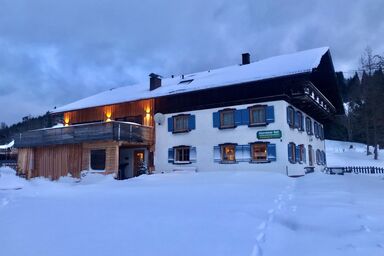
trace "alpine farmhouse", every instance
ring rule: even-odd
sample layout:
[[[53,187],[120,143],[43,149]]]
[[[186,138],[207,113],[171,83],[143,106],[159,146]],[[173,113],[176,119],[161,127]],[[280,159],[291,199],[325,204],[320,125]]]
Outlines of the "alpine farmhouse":
[[[325,47],[265,59],[251,63],[249,54],[242,54],[242,64],[202,72],[165,78],[152,73],[147,84],[140,84],[112,89],[52,110],[51,117],[63,123],[50,128],[29,131],[18,135],[15,139],[15,145],[18,149],[18,172],[29,178],[43,176],[55,179],[70,174],[79,178],[83,169],[106,174],[114,173],[116,178],[125,179],[139,175],[144,164],[150,172],[185,171],[260,171],[279,172],[292,176],[304,175],[309,172],[322,170],[326,165],[323,123],[344,112],[329,48]]]

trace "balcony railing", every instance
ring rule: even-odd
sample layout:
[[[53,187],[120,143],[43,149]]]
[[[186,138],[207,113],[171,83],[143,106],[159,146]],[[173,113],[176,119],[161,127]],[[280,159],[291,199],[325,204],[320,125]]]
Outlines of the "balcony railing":
[[[35,147],[39,146],[52,145],[75,144],[84,142],[114,140],[115,141],[123,141],[140,144],[150,144],[153,139],[153,129],[154,128],[133,123],[112,121],[110,122],[104,122],[81,124],[55,128],[50,128],[28,131],[15,136],[15,148],[30,147]]]

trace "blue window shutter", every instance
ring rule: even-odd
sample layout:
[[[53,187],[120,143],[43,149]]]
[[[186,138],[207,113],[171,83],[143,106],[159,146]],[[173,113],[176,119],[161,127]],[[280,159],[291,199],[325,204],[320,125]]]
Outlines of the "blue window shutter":
[[[296,162],[297,162],[301,163],[300,158],[300,154],[301,154],[300,150],[300,146],[298,144],[295,149],[296,149],[295,152],[295,156],[296,160],[295,158]]]
[[[295,120],[294,124],[295,128],[296,128],[300,129],[299,124],[300,126],[299,122],[299,118],[300,118],[299,112],[296,111],[294,117],[295,115],[295,118],[294,122]]]
[[[196,147],[191,147],[190,150],[190,162],[195,163],[197,160],[197,154]]]
[[[301,120],[302,118],[301,123],[301,128],[300,126],[301,131],[304,131],[304,116],[305,115],[301,114]]]
[[[213,115],[213,127],[215,128],[219,128],[220,126],[220,113],[218,112],[214,112]]]
[[[270,161],[276,161],[276,144],[269,143],[267,146],[267,159]]]
[[[192,130],[196,128],[196,119],[195,115],[189,115],[188,120],[188,126],[189,130]]]
[[[242,145],[236,145],[235,148],[235,156],[236,162],[239,162],[244,161],[243,154],[243,149]]]
[[[248,143],[247,145],[243,145],[242,147],[243,155],[243,161],[247,161],[247,162],[251,161],[251,147]]]
[[[242,124],[242,110],[235,110],[234,113],[235,126],[243,125]]]
[[[168,120],[168,132],[173,132],[174,128],[173,130],[173,117],[169,117]]]
[[[306,149],[304,145],[303,146],[302,150],[303,158],[303,162],[306,163]]]
[[[241,112],[242,124],[245,125],[249,125],[250,121],[249,114],[249,109],[242,109]]]
[[[274,106],[267,106],[266,109],[266,123],[273,123],[275,120],[274,110]]]
[[[292,152],[293,154],[292,149],[292,143],[289,143],[288,146],[288,159],[290,163],[295,163],[296,161],[295,157],[294,159]]]
[[[169,148],[168,151],[168,163],[174,163],[174,150],[173,148]]]
[[[213,150],[214,152],[214,162],[221,162],[221,150],[220,146],[214,146]]]
[[[287,107],[287,122],[290,126],[292,123],[290,112],[291,111],[290,107]]]

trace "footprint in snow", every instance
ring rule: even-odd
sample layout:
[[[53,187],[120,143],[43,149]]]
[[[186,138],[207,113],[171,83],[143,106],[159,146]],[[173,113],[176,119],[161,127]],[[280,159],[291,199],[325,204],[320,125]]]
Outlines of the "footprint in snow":
[[[262,232],[257,236],[257,241],[260,242],[264,242],[265,240],[265,234],[266,233]]]
[[[258,229],[261,230],[265,229],[267,225],[267,223],[266,222],[262,222],[259,226]]]

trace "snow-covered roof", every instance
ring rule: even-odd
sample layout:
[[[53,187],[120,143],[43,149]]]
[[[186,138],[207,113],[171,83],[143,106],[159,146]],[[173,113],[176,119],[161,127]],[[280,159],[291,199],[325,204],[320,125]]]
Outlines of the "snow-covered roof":
[[[188,92],[243,83],[296,74],[310,72],[319,65],[322,57],[326,54],[329,49],[328,47],[324,47],[283,55],[268,58],[245,65],[237,65],[201,72],[185,75],[183,80],[181,75],[173,78],[163,78],[161,87],[152,91],[149,90],[149,83],[138,84],[111,89],[52,110],[51,113],[57,113],[87,108],[114,104],[132,101]]]
[[[14,140],[9,143],[4,145],[0,145],[0,149],[8,149],[13,147],[14,145]]]

